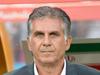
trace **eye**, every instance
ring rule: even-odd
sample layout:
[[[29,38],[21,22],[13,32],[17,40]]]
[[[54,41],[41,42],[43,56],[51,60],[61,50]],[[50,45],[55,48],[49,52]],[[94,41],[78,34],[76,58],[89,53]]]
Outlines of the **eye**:
[[[51,33],[50,34],[50,35],[52,38],[60,36],[61,35],[57,32],[53,32]]]
[[[41,32],[35,32],[34,35],[36,37],[41,38],[45,35]]]

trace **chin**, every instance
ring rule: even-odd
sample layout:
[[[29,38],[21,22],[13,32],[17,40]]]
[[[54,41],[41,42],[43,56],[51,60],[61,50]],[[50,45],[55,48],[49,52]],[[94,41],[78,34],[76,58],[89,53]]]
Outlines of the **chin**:
[[[46,58],[44,59],[42,58],[41,62],[45,64],[51,64],[56,62],[56,60],[52,58]]]

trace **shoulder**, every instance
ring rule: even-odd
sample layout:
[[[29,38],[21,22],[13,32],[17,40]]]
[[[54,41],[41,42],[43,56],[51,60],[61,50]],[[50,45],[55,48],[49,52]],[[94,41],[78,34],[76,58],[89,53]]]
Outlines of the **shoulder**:
[[[85,65],[77,64],[73,64],[69,63],[68,66],[70,69],[70,71],[74,71],[78,74],[76,75],[90,75],[88,74],[95,75],[100,75],[100,71],[93,68],[89,67]]]
[[[4,74],[5,75],[24,75],[22,74],[27,75],[33,75],[33,70],[34,72],[33,67],[33,65],[31,64],[32,65],[27,65],[17,70],[15,70],[11,72]]]

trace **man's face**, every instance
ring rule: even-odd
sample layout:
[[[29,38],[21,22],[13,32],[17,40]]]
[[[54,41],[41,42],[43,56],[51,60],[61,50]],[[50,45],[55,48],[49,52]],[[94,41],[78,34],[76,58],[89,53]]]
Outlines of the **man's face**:
[[[63,23],[60,19],[55,18],[51,18],[45,17],[46,18],[41,18],[36,20],[32,22],[32,29],[30,37],[28,43],[30,51],[32,51],[34,57],[36,62],[45,63],[52,63],[56,62],[55,63],[64,58],[64,54],[66,49],[68,50],[71,42],[69,41],[70,39],[65,40],[64,36]]]

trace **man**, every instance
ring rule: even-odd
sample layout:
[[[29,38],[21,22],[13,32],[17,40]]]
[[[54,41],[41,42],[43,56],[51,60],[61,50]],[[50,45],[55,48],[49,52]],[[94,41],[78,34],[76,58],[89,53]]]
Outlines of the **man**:
[[[71,22],[69,16],[64,11],[59,8],[44,6],[36,8],[35,8],[31,14],[30,15],[28,21],[28,45],[29,49],[32,53],[33,55],[33,60],[34,60],[33,64],[22,67],[22,68],[12,72],[6,75],[100,75],[100,72],[96,70],[82,65],[74,64],[69,63],[64,57],[65,51],[68,51],[70,47],[72,39],[70,34]]]

